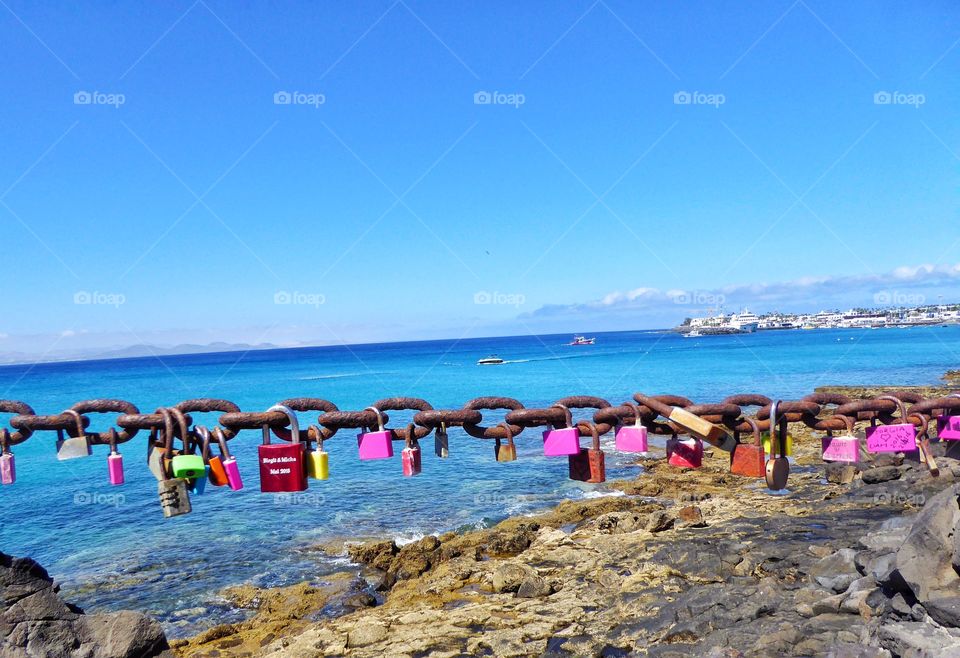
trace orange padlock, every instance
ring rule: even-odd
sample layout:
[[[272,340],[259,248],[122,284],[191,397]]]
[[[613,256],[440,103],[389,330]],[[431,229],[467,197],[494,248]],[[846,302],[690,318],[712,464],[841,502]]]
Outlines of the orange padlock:
[[[751,426],[754,436],[754,441],[752,445],[739,442],[739,430],[735,430],[735,437],[738,442],[731,455],[731,464],[730,469],[732,473],[747,477],[760,478],[765,477],[766,469],[766,460],[759,426],[755,419],[745,416],[744,421]]]

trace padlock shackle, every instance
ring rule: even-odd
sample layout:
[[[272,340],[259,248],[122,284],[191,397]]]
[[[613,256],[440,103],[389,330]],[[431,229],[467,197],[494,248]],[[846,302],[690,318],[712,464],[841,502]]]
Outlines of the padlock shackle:
[[[555,403],[551,405],[551,408],[559,408],[564,411],[565,417],[566,428],[573,428],[572,414],[570,410],[566,405],[559,403]]]
[[[758,421],[752,417],[745,416],[743,420],[750,426],[754,436],[754,445],[762,450],[762,437]]]
[[[577,423],[577,428],[579,433],[581,427],[585,427],[592,437],[592,450],[601,450],[600,443],[599,432],[596,424],[586,421],[581,421]]]
[[[408,424],[407,431],[405,439],[405,448],[411,449],[419,446],[418,441],[415,435],[415,431],[416,425],[412,422]]]
[[[379,408],[372,406],[364,408],[364,412],[368,410],[372,411],[376,414],[377,418],[378,426],[378,431],[384,431],[383,416]]]
[[[85,436],[85,431],[83,423],[83,419],[81,414],[75,410],[71,408],[63,411],[61,415],[68,415],[74,418],[77,425],[77,433],[76,438],[81,438]]]
[[[267,413],[280,411],[285,414],[289,420],[292,443],[300,444],[300,431],[298,418],[293,410],[284,405],[275,405],[267,409]],[[270,427],[267,423],[263,425],[264,439],[264,444],[269,445],[270,441],[269,439]]]
[[[115,455],[119,454],[117,447],[117,443],[118,435],[116,429],[111,427],[108,431],[107,438],[108,436],[108,443],[110,447],[110,454]]]
[[[199,439],[200,449],[200,455],[205,463],[209,462],[210,456],[210,430],[205,426],[199,425],[194,427],[193,432],[195,436]]]
[[[218,443],[220,448],[221,456],[226,460],[231,458],[231,455],[227,446],[227,440],[224,432],[221,427],[218,426],[213,429],[213,435]]]
[[[909,423],[905,402],[897,397],[890,395],[883,395],[875,399],[891,401],[895,402],[898,408],[901,422],[905,424]]]
[[[163,417],[164,448],[166,456],[172,459],[174,426],[171,412],[165,406],[157,409],[155,413],[159,413]],[[163,473],[168,479],[172,479],[172,467],[168,461],[162,454],[160,457],[160,468]]]
[[[193,446],[190,433],[189,424],[183,411],[175,407],[170,407],[169,410],[176,422],[178,431],[184,447],[184,454],[193,454]]]

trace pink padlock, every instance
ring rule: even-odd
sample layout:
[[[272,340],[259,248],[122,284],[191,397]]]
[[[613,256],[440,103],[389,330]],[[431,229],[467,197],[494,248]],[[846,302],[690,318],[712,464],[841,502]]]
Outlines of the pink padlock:
[[[15,483],[16,478],[15,459],[13,453],[9,452],[6,439],[0,446],[0,484],[5,485],[11,485]],[[0,430],[0,433],[4,434],[4,439],[6,434],[6,430]]]
[[[702,465],[703,451],[703,442],[698,438],[680,440],[675,436],[666,442],[666,450],[669,464],[681,468],[700,468]]]
[[[631,404],[627,405],[633,408],[635,421],[634,426],[620,425],[617,430],[615,436],[615,446],[617,450],[624,452],[629,452],[644,453],[648,451],[648,429],[641,424],[639,410],[636,405]]]
[[[117,434],[115,429],[111,428],[108,436],[110,448],[110,453],[108,456],[108,470],[109,480],[111,485],[121,485],[125,482],[122,456],[117,450],[116,444]]]
[[[214,428],[214,436],[217,440],[220,447],[221,453],[220,457],[222,465],[227,477],[227,484],[230,489],[236,491],[244,488],[242,479],[236,459],[232,456],[227,447],[227,441],[221,427]]]
[[[567,427],[558,429],[552,428],[543,432],[544,456],[561,456],[578,455],[580,451],[580,431],[578,427],[573,427],[572,416],[568,408],[561,404],[555,404],[551,406],[561,408],[564,412]]]
[[[917,451],[917,428],[910,423],[902,422],[897,424],[883,425],[873,425],[866,429],[867,448],[873,453],[892,452],[892,453]],[[893,396],[881,396],[877,399],[893,401],[897,404],[901,421],[905,421],[907,417],[906,407],[903,401]],[[875,423],[875,418],[870,422]]]
[[[359,456],[361,460],[372,460],[392,458],[394,454],[392,442],[392,432],[384,428],[382,416],[381,412],[375,407],[368,407],[367,409],[376,412],[379,430],[375,431],[362,432],[357,436],[359,452]]]
[[[937,423],[938,431],[938,436],[941,440],[960,441],[960,416],[949,416],[943,415],[938,417]]]
[[[822,459],[826,461],[858,463],[860,458],[860,440],[853,435],[854,428],[852,419],[845,416],[840,416],[844,421],[847,427],[847,434],[839,436],[829,435],[821,438],[822,454]]]
[[[414,436],[414,429],[412,425],[408,430],[409,434],[406,441],[406,446],[402,451],[402,469],[404,477],[412,477],[420,474],[422,470],[421,451],[420,447]]]

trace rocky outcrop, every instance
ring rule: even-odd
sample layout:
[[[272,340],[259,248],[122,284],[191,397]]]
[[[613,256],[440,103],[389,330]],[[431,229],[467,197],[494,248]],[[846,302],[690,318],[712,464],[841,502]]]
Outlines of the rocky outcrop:
[[[31,559],[13,557],[0,552],[0,658],[148,658],[162,655],[167,648],[167,641],[160,625],[142,614],[127,611],[86,615],[82,610],[63,601],[59,596],[57,587],[44,568]]]

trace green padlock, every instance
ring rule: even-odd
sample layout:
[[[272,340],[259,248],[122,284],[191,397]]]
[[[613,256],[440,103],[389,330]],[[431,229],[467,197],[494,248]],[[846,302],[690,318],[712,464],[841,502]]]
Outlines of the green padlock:
[[[183,449],[180,453],[173,457],[170,463],[170,468],[173,478],[193,479],[206,477],[206,466],[201,455],[193,454],[193,445],[183,413],[177,409],[172,408],[167,411],[172,414],[177,422],[177,431],[183,443]],[[173,448],[173,432],[167,433],[165,445],[168,454],[172,454]]]

